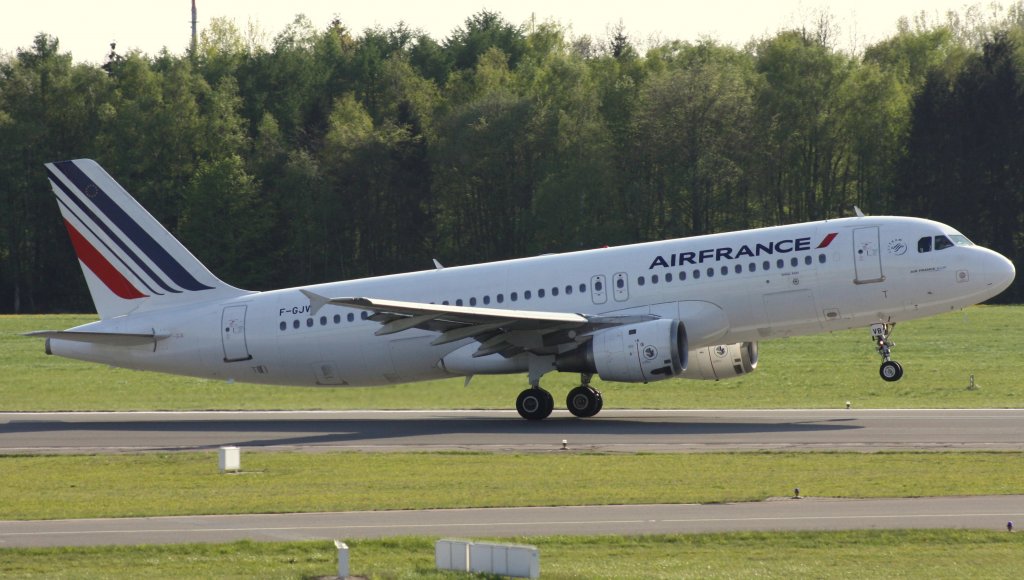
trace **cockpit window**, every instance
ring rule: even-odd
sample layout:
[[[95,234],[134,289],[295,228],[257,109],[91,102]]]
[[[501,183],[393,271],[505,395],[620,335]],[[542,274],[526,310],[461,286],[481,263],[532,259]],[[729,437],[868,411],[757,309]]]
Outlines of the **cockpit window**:
[[[931,251],[932,245],[932,239],[930,236],[926,236],[919,239],[918,246],[918,253],[926,253]]]
[[[950,235],[949,237],[954,244],[958,246],[965,247],[971,246],[975,245],[965,236],[961,235]]]
[[[936,251],[946,249],[954,246],[955,245],[948,237],[943,235],[944,236],[935,236],[935,243],[934,247]]]

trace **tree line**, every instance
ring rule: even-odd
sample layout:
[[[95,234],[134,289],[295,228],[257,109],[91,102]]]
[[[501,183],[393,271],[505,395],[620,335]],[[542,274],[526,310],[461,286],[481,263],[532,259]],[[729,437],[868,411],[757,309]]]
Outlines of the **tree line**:
[[[655,42],[641,50],[620,25],[605,39],[571,36],[557,22],[517,26],[488,10],[472,15],[443,42],[401,24],[354,34],[336,19],[320,29],[301,15],[268,42],[222,18],[212,20],[195,48],[183,54],[112,53],[101,66],[76,63],[54,37],[40,33],[29,47],[0,59],[0,312],[90,311],[92,307],[42,168],[46,161],[89,156],[97,160],[222,279],[243,288],[265,289],[430,268],[432,257],[451,265],[850,215],[855,204],[867,213],[912,215],[940,220],[1018,262],[1024,253],[1024,11],[1018,3],[997,17],[951,14],[943,22],[901,20],[893,35],[854,54],[834,48],[834,26],[826,19],[734,47],[711,40]],[[1024,300],[1018,283],[1002,299]]]

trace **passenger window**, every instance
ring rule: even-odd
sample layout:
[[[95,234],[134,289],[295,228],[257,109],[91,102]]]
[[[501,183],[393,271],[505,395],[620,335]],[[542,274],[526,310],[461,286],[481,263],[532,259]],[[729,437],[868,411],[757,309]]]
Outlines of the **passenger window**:
[[[811,256],[809,255],[807,256],[805,256],[805,260],[804,260],[806,265],[811,265],[813,262],[813,260]]]
[[[770,261],[765,260],[762,264],[762,269],[766,271],[770,270]]]
[[[824,264],[826,261],[826,255],[824,254],[819,254],[818,259],[819,263]]]
[[[799,265],[799,261],[798,258],[794,257],[792,258],[791,259],[791,265],[792,267],[796,267]]]
[[[499,293],[496,297],[497,301],[499,304],[504,302],[504,295]]]
[[[567,295],[571,295],[573,290],[572,286],[570,285],[566,285],[565,288],[565,294]]]
[[[955,245],[948,237],[944,236],[935,236],[935,242],[934,249],[937,251],[949,248]]]
[[[510,294],[510,298],[512,302],[516,302],[518,300],[518,296],[517,292],[513,292]]]
[[[307,318],[306,322],[306,326],[308,327],[312,327],[314,322],[312,318]]]
[[[651,276],[651,280],[652,284],[658,284],[659,280],[658,274],[657,276],[656,274]]]
[[[490,299],[489,295],[485,295],[483,298],[483,302],[485,305],[489,305],[490,303]]]
[[[665,276],[665,282],[668,283],[672,282],[673,278],[672,274],[670,273],[666,273]]]
[[[599,292],[603,290],[603,285],[601,281],[597,281],[594,286],[595,290]]]
[[[582,283],[580,284],[579,285],[579,292],[581,293],[585,293],[586,291],[586,285]]]
[[[448,300],[444,300],[442,303],[442,305],[449,305],[449,301]]]
[[[469,300],[469,305],[472,306],[476,306],[477,301],[476,297],[471,297]]]
[[[295,329],[299,329],[300,327],[300,323],[297,319],[293,321],[293,328]]]
[[[340,314],[336,314],[333,316],[333,320],[334,324],[338,324],[341,322],[341,318]]]
[[[369,317],[369,313],[365,311],[362,311],[360,314],[361,319],[363,320],[367,320]]]
[[[776,265],[778,269],[782,269],[785,267],[785,263],[783,259],[778,259],[776,263]]]
[[[526,290],[528,291],[524,291],[524,299],[526,300],[530,300],[532,296],[532,294],[530,290]]]
[[[707,271],[707,275],[709,278],[714,276],[714,268],[710,267],[708,267],[706,273]]]
[[[347,321],[349,322],[353,322],[354,320],[354,314],[352,313],[348,313],[347,316]]]
[[[699,279],[701,274],[699,270],[695,269],[692,273],[692,276],[695,280]]]
[[[321,326],[325,326],[327,323],[327,317],[325,316],[321,316],[320,319],[320,324]]]
[[[616,284],[617,288],[622,289],[623,289],[625,284],[624,279],[620,277],[616,280]]]
[[[559,291],[558,287],[553,287],[551,290],[551,295],[554,296],[558,296],[559,292]]]
[[[748,264],[748,271],[752,273],[756,271],[756,264],[752,262]]]
[[[736,274],[738,274],[742,273],[743,270],[742,265],[738,264],[736,264],[734,269]]]
[[[545,290],[543,289],[539,289],[537,293],[538,298],[544,298],[545,296]]]
[[[645,280],[644,276],[639,276],[637,282],[639,286],[644,286],[645,284]]]
[[[457,299],[456,302],[456,306],[463,306],[463,300],[461,299]]]
[[[280,325],[280,330],[282,331],[286,330],[287,326],[287,324],[283,321],[281,321],[279,327]]]
[[[727,275],[729,272],[728,266],[722,266],[720,270],[721,271],[721,275]]]
[[[918,246],[918,253],[926,253],[931,251],[932,243],[932,238],[928,236],[919,239]]]
[[[686,280],[687,276],[686,272],[684,271],[680,271],[679,274],[679,281],[681,282]]]

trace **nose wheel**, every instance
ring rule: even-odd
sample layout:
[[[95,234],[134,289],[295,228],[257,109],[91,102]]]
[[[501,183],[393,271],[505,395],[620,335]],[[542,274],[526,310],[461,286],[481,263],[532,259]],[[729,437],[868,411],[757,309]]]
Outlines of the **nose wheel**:
[[[902,366],[897,362],[891,359],[891,348],[895,346],[891,339],[891,334],[895,325],[894,323],[878,323],[871,326],[872,339],[876,345],[876,349],[883,361],[880,367],[879,373],[882,379],[888,382],[894,382],[901,379],[904,372]]]

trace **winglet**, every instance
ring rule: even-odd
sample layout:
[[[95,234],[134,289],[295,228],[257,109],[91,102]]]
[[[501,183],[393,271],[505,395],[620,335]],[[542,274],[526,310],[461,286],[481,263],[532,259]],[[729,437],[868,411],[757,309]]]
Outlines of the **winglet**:
[[[444,269],[444,266],[435,258],[432,259],[432,260],[436,270],[440,270]]]
[[[318,311],[329,303],[330,299],[326,297],[305,289],[300,289],[300,292],[308,298],[310,303],[310,311],[311,315],[315,315]]]

